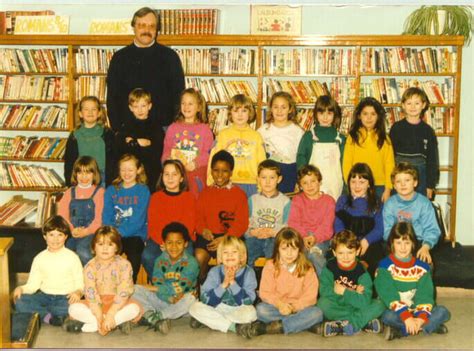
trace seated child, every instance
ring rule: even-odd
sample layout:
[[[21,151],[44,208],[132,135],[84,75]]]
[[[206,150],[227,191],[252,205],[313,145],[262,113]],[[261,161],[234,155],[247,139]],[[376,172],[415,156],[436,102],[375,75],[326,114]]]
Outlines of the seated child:
[[[155,262],[152,279],[153,289],[148,289],[140,285],[136,285],[133,297],[140,302],[145,311],[144,315],[145,323],[153,327],[157,331],[163,334],[168,334],[170,327],[170,319],[177,319],[188,313],[190,307],[196,300],[196,285],[199,272],[199,267],[196,260],[186,249],[190,240],[189,233],[185,225],[177,222],[172,222],[164,227],[162,233],[162,238],[164,242],[164,250]]]
[[[16,288],[13,293],[13,299],[16,305],[16,311],[22,313],[39,313],[40,317],[45,323],[61,327],[68,314],[68,305],[80,301],[84,284],[82,270],[82,265],[79,258],[75,253],[64,246],[70,231],[69,224],[60,216],[53,216],[46,221],[42,230],[47,248],[39,253],[33,260],[27,283]]]
[[[95,257],[84,267],[85,300],[68,306],[70,318],[63,325],[64,329],[70,332],[98,332],[104,336],[118,326],[126,334],[130,333],[130,321],[139,321],[141,314],[141,309],[137,302],[129,299],[133,292],[132,267],[128,260],[120,256],[122,249],[121,236],[116,228],[109,226],[102,226],[96,231],[91,243],[91,247]]]
[[[232,331],[244,337],[248,337],[248,331],[251,323],[258,318],[253,303],[256,297],[257,282],[254,270],[246,265],[247,257],[245,244],[238,238],[231,236],[224,236],[217,249],[217,265],[210,270],[206,280],[201,287],[201,302],[194,302],[189,311],[191,318],[191,328],[198,328],[203,324],[212,329],[224,332]]]
[[[320,297],[318,304],[328,321],[324,323],[322,330],[323,336],[348,335],[356,334],[362,329],[367,332],[378,333],[382,332],[382,326],[378,318],[384,312],[384,306],[381,301],[372,299],[372,280],[369,274],[356,257],[360,249],[360,243],[355,234],[348,230],[343,230],[335,235],[332,241],[332,250],[335,257],[328,260],[326,267],[324,267],[320,276]]]
[[[380,262],[376,275],[375,282],[376,291],[387,308],[382,316],[383,323],[387,326],[385,330],[385,339],[390,340],[404,336],[414,335],[422,331],[425,334],[437,333],[444,334],[449,331],[443,323],[450,319],[450,312],[443,306],[435,305],[434,288],[429,265],[413,256],[417,241],[412,223],[401,222],[394,225],[388,238],[388,242],[391,254]]]
[[[441,232],[436,219],[435,211],[429,199],[415,190],[418,182],[418,172],[414,166],[405,162],[400,162],[393,171],[391,176],[393,185],[397,193],[389,198],[385,204],[383,210],[384,234],[384,240],[387,241],[392,228],[395,223],[404,221],[409,222],[413,225],[417,240],[421,243],[421,248],[416,247],[416,257],[425,262],[431,265],[432,261],[430,250],[435,246],[439,239]]]
[[[257,258],[263,256],[267,258],[271,257],[273,253],[275,236],[282,227],[286,225],[288,217],[291,202],[287,196],[278,191],[277,187],[282,179],[280,168],[277,162],[269,159],[260,163],[258,167],[258,176],[257,180],[261,193],[252,195],[248,200],[249,208],[249,227],[245,235],[245,239],[248,252],[248,263],[252,268]]]

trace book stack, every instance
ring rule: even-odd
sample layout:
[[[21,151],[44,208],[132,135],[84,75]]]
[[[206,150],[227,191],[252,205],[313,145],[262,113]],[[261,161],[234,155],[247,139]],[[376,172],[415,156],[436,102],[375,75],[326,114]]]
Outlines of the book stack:
[[[75,82],[75,97],[78,102],[82,97],[87,96],[95,96],[101,101],[105,101],[106,97],[106,76],[80,76]]]
[[[56,189],[64,187],[64,182],[58,174],[52,169],[47,169],[47,168],[34,165],[28,165],[6,162],[0,162],[0,186],[4,188],[33,188],[35,187]]]
[[[231,81],[220,79],[216,80],[212,79],[207,80],[199,78],[186,77],[186,88],[193,88],[200,91],[208,103],[227,104],[234,95],[243,94],[249,97],[253,102],[257,102],[257,93],[251,82],[247,81]]]
[[[21,195],[18,195],[13,197],[6,203],[0,207],[0,225],[9,226],[15,225],[26,218],[32,212],[37,209],[38,205],[38,201],[26,199]]]
[[[45,49],[14,49],[0,48],[0,71],[7,72],[22,72],[45,73],[67,73],[67,48]]]
[[[45,137],[38,138],[37,136],[28,137],[22,136],[17,136],[13,138],[7,137],[0,137],[0,157],[16,158],[21,159],[38,159],[59,160],[63,158],[67,139],[63,139],[58,137],[53,138]]]
[[[15,20],[17,16],[36,16],[55,15],[54,11],[50,10],[43,10],[39,11],[0,11],[0,34],[14,34],[15,24]]]
[[[53,215],[57,214],[56,206],[62,196],[62,193],[41,192],[38,202],[36,220],[35,227],[42,227],[45,221]]]
[[[102,73],[107,74],[109,66],[112,57],[117,50],[117,49],[86,48],[85,48],[80,48],[75,54],[75,64],[77,73]]]
[[[67,77],[30,76],[20,75],[8,76],[0,75],[0,98],[7,100],[27,100],[50,101],[63,101],[67,99],[68,95],[68,81]]]
[[[204,35],[217,34],[218,19],[219,9],[164,9],[162,10],[158,10],[159,22],[159,34],[170,35]]]
[[[49,128],[54,129],[67,129],[67,110],[65,107],[53,106],[23,105],[0,105],[0,128],[23,129]]]

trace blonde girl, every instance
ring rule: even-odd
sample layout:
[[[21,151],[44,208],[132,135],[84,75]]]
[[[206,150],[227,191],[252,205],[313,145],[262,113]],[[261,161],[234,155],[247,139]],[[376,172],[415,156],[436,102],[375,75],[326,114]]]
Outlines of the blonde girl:
[[[142,313],[140,306],[130,298],[134,290],[132,275],[132,268],[129,261],[120,256],[122,249],[121,237],[116,228],[109,226],[103,226],[97,230],[91,243],[91,248],[95,256],[84,268],[84,281],[85,301],[69,305],[69,312],[70,318],[65,321],[63,328],[70,332],[98,332],[102,335],[106,335],[117,326],[125,333],[130,333],[130,321],[137,321]]]
[[[276,92],[271,98],[268,105],[269,111],[267,121],[258,130],[264,140],[265,148],[268,158],[276,161],[280,166],[283,178],[279,185],[279,190],[284,193],[295,192],[297,165],[297,153],[299,144],[305,131],[296,123],[296,105],[295,101],[291,95],[285,92]]]
[[[114,176],[115,165],[114,138],[114,133],[105,125],[106,117],[98,98],[94,96],[85,96],[78,102],[76,110],[76,118],[79,122],[75,130],[71,132],[68,138],[65,150],[64,163],[64,173],[66,185],[71,186],[70,180],[73,170],[74,162],[81,156],[90,156],[94,158],[98,165],[103,186],[111,184]]]
[[[81,260],[84,267],[92,257],[90,246],[94,232],[102,225],[102,214],[104,203],[104,189],[100,186],[101,180],[97,163],[94,158],[87,156],[81,156],[74,163],[73,172],[70,181],[72,185],[64,194],[58,205],[58,214],[64,218],[69,224],[71,231],[71,236],[66,243],[66,247],[76,252]]]
[[[162,157],[162,162],[169,159],[175,159],[179,160],[184,164],[189,182],[189,187],[191,192],[196,198],[206,184],[206,175],[210,152],[213,142],[213,134],[207,123],[207,107],[204,98],[200,92],[192,88],[188,88],[183,91],[180,98],[180,111],[175,122],[170,125],[166,132]]]
[[[146,184],[147,178],[142,164],[138,158],[131,154],[124,154],[118,162],[119,175],[107,189],[104,196],[103,224],[116,227],[120,233],[122,237],[123,250],[131,264],[133,269],[133,281],[136,282],[145,240],[147,236],[147,212],[150,196],[150,192]]]
[[[250,98],[242,94],[239,94],[232,97],[228,106],[228,116],[231,126],[220,131],[216,138],[216,142],[211,152],[211,157],[220,150],[226,150],[232,155],[235,161],[235,165],[231,179],[234,184],[242,188],[249,197],[257,192],[257,175],[258,164],[266,158],[263,140],[259,133],[252,129],[249,124],[255,120],[255,110],[252,102]],[[213,184],[210,167],[209,165],[207,184],[209,185]]]

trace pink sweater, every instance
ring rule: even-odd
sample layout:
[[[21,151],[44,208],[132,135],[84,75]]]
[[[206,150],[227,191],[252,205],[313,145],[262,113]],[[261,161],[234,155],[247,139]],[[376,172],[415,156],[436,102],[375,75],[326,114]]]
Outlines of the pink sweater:
[[[327,194],[323,194],[318,199],[314,200],[309,199],[304,193],[300,193],[293,198],[289,214],[288,225],[289,226],[295,229],[304,237],[312,234],[316,239],[316,243],[320,243],[331,239],[333,235],[333,225],[335,217],[335,202],[333,198]]]

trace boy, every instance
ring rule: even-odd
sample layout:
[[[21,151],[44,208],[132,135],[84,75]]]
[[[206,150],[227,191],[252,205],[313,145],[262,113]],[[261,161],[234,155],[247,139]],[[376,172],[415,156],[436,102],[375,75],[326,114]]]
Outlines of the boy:
[[[140,285],[135,285],[135,291],[133,296],[143,307],[145,312],[143,317],[147,324],[151,325],[155,330],[163,334],[168,334],[170,327],[170,319],[177,319],[188,313],[190,307],[195,301],[197,278],[199,274],[199,267],[195,258],[186,251],[190,238],[188,230],[183,224],[176,222],[172,222],[165,226],[162,232],[165,251],[156,259],[152,275],[153,292]]]
[[[378,318],[383,312],[385,308],[381,301],[372,299],[372,281],[370,275],[356,257],[360,249],[360,243],[355,234],[348,230],[343,230],[335,235],[332,241],[332,250],[335,258],[328,260],[326,267],[324,267],[320,276],[320,297],[317,304],[323,312],[326,319],[331,320],[324,323],[322,332],[323,336],[352,335],[357,333],[362,329],[367,332],[380,333],[383,328]]]
[[[57,326],[61,326],[68,314],[69,304],[79,302],[84,285],[82,266],[79,258],[75,253],[64,246],[66,240],[70,232],[69,224],[60,216],[53,216],[46,221],[42,230],[47,247],[34,258],[26,285],[17,287],[13,293],[13,299],[16,305],[16,312],[39,313],[40,317],[45,323]]]
[[[248,227],[248,204],[245,192],[237,186],[233,185],[230,180],[234,169],[234,158],[229,152],[222,150],[215,153],[211,160],[211,175],[213,179],[213,185],[204,189],[200,194],[197,203],[196,232],[198,233],[195,245],[195,256],[199,263],[200,267],[200,278],[203,282],[208,270],[208,262],[210,257],[216,257],[216,251],[219,244],[226,236],[233,236],[240,237],[244,234]]]
[[[248,265],[253,268],[257,258],[261,256],[268,258],[272,257],[274,245],[274,237],[282,227],[286,226],[290,207],[290,199],[285,195],[278,191],[277,187],[282,179],[280,167],[276,161],[268,159],[260,163],[257,170],[258,174],[257,180],[261,193],[252,195],[248,200],[249,212],[249,227],[245,235],[248,252]]]
[[[120,155],[127,153],[133,154],[143,163],[148,180],[147,183],[152,194],[155,191],[156,185],[161,169],[161,157],[163,149],[163,145],[164,135],[162,129],[149,117],[149,113],[152,107],[151,97],[150,93],[142,89],[138,88],[132,91],[129,95],[129,108],[132,112],[135,118],[126,121],[122,126],[117,136],[120,149]]]
[[[417,239],[421,244],[421,248],[416,252],[416,257],[429,264],[433,262],[429,251],[435,246],[439,239],[441,233],[436,218],[434,209],[428,198],[416,192],[415,189],[418,183],[418,172],[414,166],[406,162],[400,162],[394,169],[391,175],[392,182],[397,193],[389,198],[389,199],[384,205],[383,211],[384,233],[384,240],[387,241],[391,229],[396,222],[410,222],[414,227]]]

